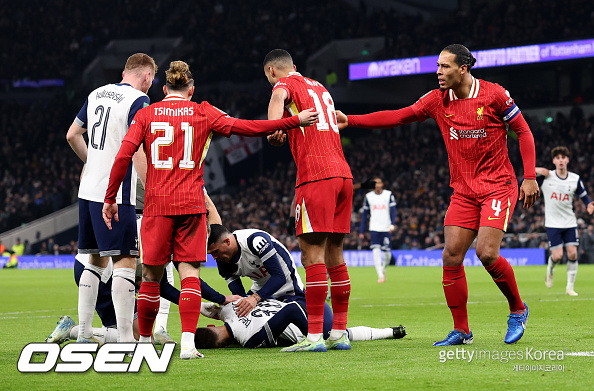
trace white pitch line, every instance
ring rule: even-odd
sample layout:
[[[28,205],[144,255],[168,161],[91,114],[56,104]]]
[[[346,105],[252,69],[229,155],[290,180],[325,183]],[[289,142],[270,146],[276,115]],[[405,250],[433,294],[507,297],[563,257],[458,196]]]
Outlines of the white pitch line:
[[[71,308],[67,309],[56,309],[40,310],[30,311],[12,312],[0,313],[0,316],[7,315],[14,315],[27,314],[31,314],[45,312],[56,312],[73,311],[78,309],[76,308]]]
[[[594,357],[594,351],[589,351],[591,352],[575,352],[565,353],[565,356],[570,356],[589,357]]]
[[[42,316],[27,316],[26,319],[35,318],[55,318],[59,315],[46,315]],[[10,319],[25,319],[25,317],[18,317],[14,316],[16,317],[0,317],[0,322],[1,320]]]
[[[395,303],[372,305],[362,305],[359,307],[393,307],[416,306],[420,306],[443,305],[447,303],[443,302],[433,302],[431,303]],[[582,298],[578,299],[571,299],[570,301],[557,299],[553,299],[537,300],[537,302],[557,302],[586,301],[590,301],[594,300],[594,298]],[[496,304],[505,303],[505,299],[500,301],[470,301],[466,304]]]

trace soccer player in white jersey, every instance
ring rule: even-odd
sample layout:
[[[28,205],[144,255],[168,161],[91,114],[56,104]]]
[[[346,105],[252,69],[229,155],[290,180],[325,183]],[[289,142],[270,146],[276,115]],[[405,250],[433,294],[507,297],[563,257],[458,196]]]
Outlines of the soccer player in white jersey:
[[[283,301],[293,301],[297,299],[305,298],[304,286],[296,269],[296,265],[288,250],[275,238],[266,232],[255,229],[249,229],[237,230],[231,233],[223,225],[213,224],[208,242],[208,252],[217,262],[220,275],[225,278],[232,293],[242,296],[247,296],[240,277],[249,277],[253,282],[248,296],[238,304],[239,316],[246,316],[260,301],[273,298]]]
[[[224,322],[224,325],[215,327],[197,328],[195,336],[195,344],[199,349],[220,348],[237,343],[246,348],[259,348],[283,346],[289,346],[302,340],[307,332],[307,315],[303,307],[295,302],[286,303],[273,299],[268,299],[258,303],[254,309],[245,316],[239,316],[237,306],[239,301],[219,306],[213,303],[203,303],[201,309],[202,315]],[[347,328],[346,332],[350,341],[359,341],[403,338],[406,334],[404,326],[383,328],[379,329],[362,326]]]
[[[553,274],[555,266],[559,263],[563,256],[563,247],[565,246],[567,253],[567,276],[566,295],[577,296],[574,287],[578,267],[577,250],[579,242],[577,230],[577,223],[573,206],[574,195],[578,196],[584,203],[589,214],[594,213],[594,203],[590,199],[579,175],[567,170],[570,154],[568,148],[560,145],[552,149],[551,154],[555,170],[551,170],[541,167],[536,167],[536,173],[542,176],[539,181],[545,202],[545,224],[551,252],[548,261],[545,283],[548,288],[553,287]]]
[[[134,342],[132,330],[135,294],[134,288],[137,250],[135,206],[137,173],[146,176],[146,160],[142,151],[134,160],[134,168],[130,164],[126,179],[118,191],[117,203],[122,205],[119,212],[119,218],[111,231],[103,224],[102,209],[112,164],[136,112],[150,103],[147,93],[154,79],[157,67],[153,59],[146,54],[138,53],[128,57],[120,83],[102,86],[91,92],[67,133],[67,140],[72,148],[85,164],[79,191],[79,253],[92,255],[80,279],[78,304],[79,326],[79,342],[93,342],[91,327],[100,278],[111,256],[114,263],[112,295],[116,316],[120,342]],[[88,146],[82,135],[88,130]]]
[[[378,283],[384,283],[386,268],[391,259],[391,233],[395,230],[396,210],[396,204],[394,196],[392,192],[383,188],[383,182],[381,178],[375,177],[375,190],[367,193],[365,197],[361,219],[359,234],[362,239],[366,230],[367,216],[369,213],[369,227],[371,243],[370,248],[372,249],[375,267],[378,277]]]

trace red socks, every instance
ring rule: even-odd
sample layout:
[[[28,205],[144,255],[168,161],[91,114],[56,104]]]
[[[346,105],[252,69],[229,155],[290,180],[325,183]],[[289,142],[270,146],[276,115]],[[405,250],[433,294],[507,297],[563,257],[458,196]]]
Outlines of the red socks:
[[[153,282],[142,282],[139,292],[137,302],[137,308],[139,331],[140,335],[146,337],[152,336],[153,325],[159,309],[160,303],[160,287],[159,283]]]
[[[333,325],[332,329],[337,330],[346,330],[349,300],[351,288],[350,280],[347,268],[346,263],[341,264],[327,269],[331,282],[331,298],[333,314]]]
[[[451,311],[454,322],[454,329],[463,330],[467,335],[469,332],[467,308],[468,292],[467,283],[463,264],[459,266],[443,266],[443,280],[442,284],[447,303]]]
[[[326,272],[326,265],[323,263],[318,263],[305,267],[306,273],[306,288],[305,292],[306,300],[306,306],[308,317],[308,334],[319,334],[323,333],[324,307],[328,289],[328,284]]]
[[[500,255],[496,262],[489,266],[485,266],[485,268],[489,273],[501,291],[505,296],[509,303],[510,312],[515,313],[523,313],[525,307],[520,297],[513,269],[506,259],[501,256]]]
[[[186,277],[181,282],[181,292],[179,302],[179,310],[182,326],[182,332],[188,332],[195,333],[200,313],[201,303],[201,291],[200,280],[196,277]]]

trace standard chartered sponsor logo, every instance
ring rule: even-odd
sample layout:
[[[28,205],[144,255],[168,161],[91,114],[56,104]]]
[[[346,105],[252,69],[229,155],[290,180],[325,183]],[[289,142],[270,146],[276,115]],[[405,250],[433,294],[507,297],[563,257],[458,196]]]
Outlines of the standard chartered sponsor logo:
[[[478,129],[462,130],[458,130],[452,127],[450,127],[450,139],[455,139],[457,140],[461,138],[480,138],[487,137],[487,134],[484,128]]]

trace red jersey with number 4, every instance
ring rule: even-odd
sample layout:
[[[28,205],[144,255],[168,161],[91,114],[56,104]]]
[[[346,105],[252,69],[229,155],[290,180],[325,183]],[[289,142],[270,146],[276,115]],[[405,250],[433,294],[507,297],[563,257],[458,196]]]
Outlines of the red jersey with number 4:
[[[206,213],[203,185],[203,163],[209,147],[213,132],[229,137],[232,126],[236,120],[207,102],[197,103],[189,101],[178,95],[168,95],[163,101],[155,103],[141,110],[137,113],[127,134],[124,139],[138,145],[142,142],[147,156],[147,179],[145,189],[145,206],[143,214],[147,216],[158,216]]]
[[[507,123],[512,123],[520,112],[507,90],[497,84],[474,78],[468,99],[458,99],[451,89],[444,91],[437,89],[431,91],[419,99],[412,107],[419,119],[433,118],[439,126],[448,152],[451,180],[450,185],[457,193],[470,197],[482,196],[510,186],[517,187],[517,179],[508,155],[507,142]]]
[[[333,101],[331,95],[321,83],[302,76],[297,72],[292,72],[286,77],[282,78],[274,85],[273,90],[284,88],[288,94],[285,104],[284,117],[288,117],[310,108],[315,108],[319,113],[318,121],[314,125],[307,127],[302,127],[292,130],[287,133],[292,152],[297,168],[297,176],[296,187],[304,183],[337,177],[352,178],[351,170],[346,161],[342,148]]]

